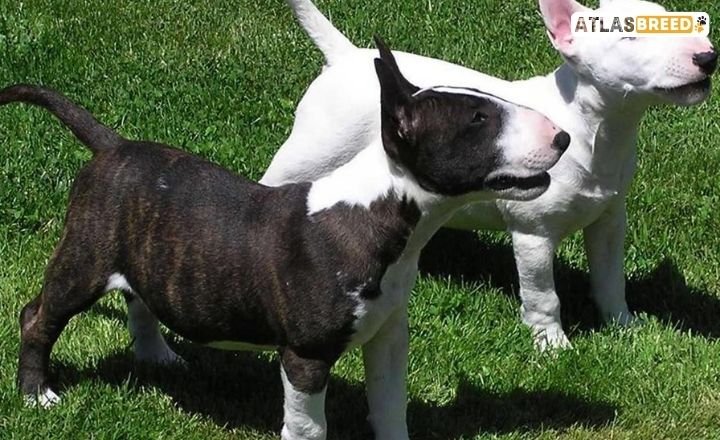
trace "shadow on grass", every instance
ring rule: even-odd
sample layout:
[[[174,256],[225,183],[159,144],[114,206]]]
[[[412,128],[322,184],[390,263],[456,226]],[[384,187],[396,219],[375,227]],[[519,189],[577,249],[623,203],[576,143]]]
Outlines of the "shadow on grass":
[[[151,367],[134,364],[130,351],[106,358],[97,369],[80,370],[67,365],[57,365],[60,385],[67,388],[81,382],[98,379],[116,386],[124,386],[128,381],[133,389],[151,385],[170,395],[181,411],[202,416],[227,429],[248,427],[277,436],[282,424],[282,391],[277,361],[253,355],[222,352],[182,343],[176,348],[189,362],[188,369]],[[407,411],[413,439],[455,439],[472,437],[480,433],[525,433],[548,429],[562,430],[574,426],[593,428],[605,426],[615,418],[617,407],[604,401],[590,401],[557,391],[530,391],[518,389],[504,393],[492,393],[465,380],[460,382],[454,401],[443,405],[411,398]],[[689,286],[673,261],[665,260],[643,278],[627,281],[628,300],[632,309],[656,316],[668,325],[712,338],[720,337],[720,300],[708,293]],[[423,273],[467,281],[489,281],[510,296],[518,291],[517,278],[511,246],[487,243],[473,233],[443,230],[428,245],[421,261]],[[371,431],[365,420],[367,409],[363,385],[331,377],[326,406],[331,439],[372,439]],[[567,328],[585,330],[601,325],[589,295],[588,273],[573,268],[558,260],[555,265],[556,282],[563,306],[563,318]],[[123,311],[101,304],[92,308],[90,312],[104,316],[124,326],[126,317]]]
[[[135,364],[129,351],[111,356],[103,360],[97,368],[80,370],[68,364],[55,364],[61,392],[81,382],[99,380],[119,387],[128,385],[140,391],[141,387],[152,386],[171,396],[178,408],[187,413],[206,417],[219,426],[228,428],[248,427],[277,436],[281,430],[283,396],[278,362],[247,353],[229,353],[182,343],[174,347],[189,363],[186,369],[178,367],[158,367]],[[496,433],[523,432],[552,428],[561,430],[572,426],[603,427],[615,418],[617,407],[604,402],[589,401],[559,392],[514,390],[508,393],[490,393],[463,379],[458,387],[455,400],[444,406],[411,399],[407,408],[412,439],[455,439],[472,437],[482,432]],[[372,439],[372,430],[366,422],[367,409],[363,385],[346,381],[333,376],[330,381],[326,407],[330,439]]]
[[[626,295],[631,310],[655,316],[664,323],[678,329],[711,338],[720,338],[720,299],[708,292],[689,286],[675,263],[670,258],[660,262],[652,272],[640,278],[627,280]],[[494,244],[484,241],[474,233],[444,229],[437,233],[423,252],[420,265],[422,273],[471,282],[478,281],[489,282],[507,294],[517,296],[519,289],[514,259],[511,246]],[[556,285],[562,306],[561,313],[565,329],[583,331],[601,326],[595,306],[589,295],[590,286],[588,273],[571,267],[556,258],[554,266]]]

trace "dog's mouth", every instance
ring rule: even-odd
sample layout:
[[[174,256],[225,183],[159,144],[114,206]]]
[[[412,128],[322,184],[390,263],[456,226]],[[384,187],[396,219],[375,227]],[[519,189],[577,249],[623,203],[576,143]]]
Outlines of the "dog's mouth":
[[[658,87],[654,88],[654,91],[659,94],[669,98],[674,101],[689,101],[693,103],[699,98],[703,98],[708,95],[711,87],[711,77],[706,77],[705,79],[677,87],[667,88]]]
[[[536,198],[547,190],[550,184],[550,175],[546,172],[542,172],[526,176],[521,176],[505,172],[501,172],[496,174],[491,174],[485,181],[485,187],[494,192],[501,198],[515,200],[528,200]]]

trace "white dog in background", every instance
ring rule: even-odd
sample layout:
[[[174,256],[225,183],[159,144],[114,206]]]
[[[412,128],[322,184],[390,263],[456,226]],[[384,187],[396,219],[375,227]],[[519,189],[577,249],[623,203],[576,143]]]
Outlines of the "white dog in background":
[[[668,38],[574,37],[570,30],[570,17],[575,12],[590,10],[573,0],[539,0],[540,8],[550,40],[566,62],[550,75],[511,83],[442,61],[396,51],[397,62],[410,81],[423,87],[439,84],[476,88],[542,112],[572,136],[572,145],[551,171],[552,183],[547,193],[530,202],[502,201],[469,205],[446,225],[458,229],[507,229],[512,237],[519,276],[522,320],[532,328],[539,349],[570,345],[561,325],[560,306],[553,279],[553,256],[561,239],[582,228],[590,267],[592,295],[604,319],[626,325],[633,319],[626,302],[623,264],[626,223],[625,198],[635,171],[638,125],[649,106],[662,103],[694,105],[709,97],[710,77],[716,68],[717,54],[708,38]],[[317,179],[344,164],[380,136],[379,85],[371,62],[377,55],[377,50],[357,48],[328,21],[309,0],[288,0],[302,26],[327,58],[324,72],[312,83],[299,105],[291,136],[279,150],[261,182],[270,185]],[[654,3],[635,0],[603,0],[597,13],[606,14],[657,13],[665,9]]]

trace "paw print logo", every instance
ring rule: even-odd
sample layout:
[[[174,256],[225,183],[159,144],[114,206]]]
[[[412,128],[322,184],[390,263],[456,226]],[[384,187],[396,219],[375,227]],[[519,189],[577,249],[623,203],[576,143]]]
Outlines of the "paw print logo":
[[[698,33],[702,33],[704,30],[705,25],[707,25],[707,17],[705,16],[699,16],[696,21],[695,27],[695,31]]]

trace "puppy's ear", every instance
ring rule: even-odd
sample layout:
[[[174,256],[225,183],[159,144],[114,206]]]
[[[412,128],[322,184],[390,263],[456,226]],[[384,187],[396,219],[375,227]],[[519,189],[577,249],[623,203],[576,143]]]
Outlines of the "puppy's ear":
[[[412,107],[413,96],[419,89],[405,78],[400,71],[394,57],[383,41],[375,35],[375,41],[380,53],[380,58],[374,59],[376,72],[379,80],[381,92],[381,123],[383,143],[386,151],[391,158],[398,160],[405,154],[412,143],[413,115]]]
[[[379,51],[381,61],[385,64],[395,80],[399,89],[404,93],[410,96],[420,90],[419,88],[408,81],[401,73],[394,56],[383,40],[379,36],[375,35],[374,38],[375,43]]]

